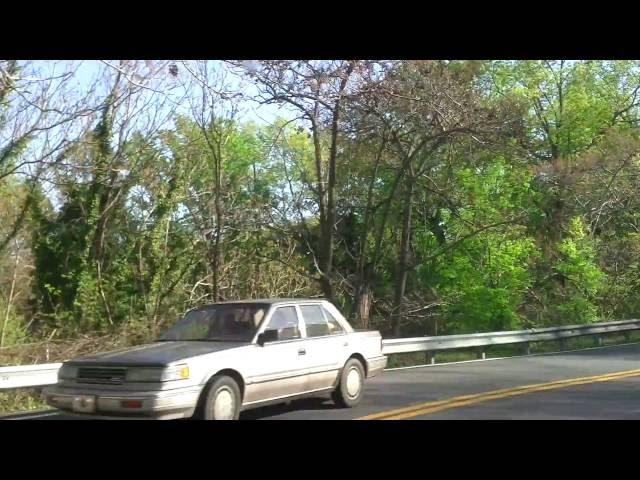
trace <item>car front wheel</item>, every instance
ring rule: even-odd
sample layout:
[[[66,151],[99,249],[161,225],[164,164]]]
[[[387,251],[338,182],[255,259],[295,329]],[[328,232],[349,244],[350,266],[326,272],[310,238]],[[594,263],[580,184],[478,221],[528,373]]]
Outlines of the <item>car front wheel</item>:
[[[232,377],[222,376],[214,376],[210,383],[205,402],[203,416],[205,420],[238,420],[241,406],[241,397],[240,390],[236,382]]]

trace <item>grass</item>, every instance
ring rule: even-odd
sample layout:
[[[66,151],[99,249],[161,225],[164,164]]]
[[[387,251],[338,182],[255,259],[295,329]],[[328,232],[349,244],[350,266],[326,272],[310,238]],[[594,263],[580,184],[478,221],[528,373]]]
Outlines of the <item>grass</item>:
[[[0,414],[7,414],[11,413],[45,409],[45,408],[49,408],[43,400],[39,390],[37,389],[18,389],[4,392],[0,392]]]
[[[530,353],[534,354],[558,352],[569,350],[578,350],[597,346],[596,339],[592,337],[578,337],[567,339],[563,342],[557,341],[530,343]],[[390,354],[387,368],[396,368],[429,364],[426,352]],[[480,358],[478,349],[467,349],[462,350],[435,352],[435,363],[461,362]],[[521,356],[525,353],[523,345],[516,344],[485,347],[485,358],[496,358]],[[602,346],[608,346],[640,342],[640,332],[631,332],[628,337],[619,333],[602,335]]]

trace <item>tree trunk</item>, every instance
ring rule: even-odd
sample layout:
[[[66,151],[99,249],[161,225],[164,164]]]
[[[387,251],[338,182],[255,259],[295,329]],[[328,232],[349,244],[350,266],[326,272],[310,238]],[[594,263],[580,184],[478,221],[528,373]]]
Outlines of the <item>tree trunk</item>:
[[[222,258],[221,238],[223,226],[222,186],[222,164],[220,143],[216,144],[218,151],[214,159],[215,167],[215,179],[216,183],[215,200],[215,217],[216,221],[214,250],[213,254],[212,277],[213,301],[217,302],[221,300],[219,280],[219,273],[222,267]]]
[[[327,300],[335,304],[335,290],[333,284],[328,276],[322,275],[320,279],[320,285],[324,295]],[[329,270],[328,266],[325,262],[325,267],[321,266],[321,270],[322,268],[324,273],[325,272],[324,268],[327,268]]]
[[[0,337],[0,348],[4,346],[5,339],[7,326],[14,297],[15,288],[17,277],[17,273],[19,265],[20,259],[20,254],[18,241],[16,239],[16,257],[13,271],[12,280],[3,323],[2,327],[2,331]]]
[[[312,121],[312,133],[314,140],[317,176],[317,186],[319,199],[321,230],[321,242],[319,264],[321,272],[320,284],[324,294],[329,301],[335,304],[335,289],[332,283],[333,257],[335,242],[334,230],[336,222],[336,201],[335,197],[337,166],[337,146],[339,130],[339,122],[342,105],[340,97],[346,89],[347,83],[354,67],[353,61],[348,66],[338,89],[338,98],[335,102],[332,114],[331,128],[330,130],[331,140],[328,158],[326,192],[323,188],[325,178],[321,168],[322,162],[320,142],[320,133],[318,127],[317,102]]]
[[[412,202],[414,186],[414,180],[413,175],[409,174],[407,178],[405,201],[402,216],[402,227],[400,247],[398,253],[398,263],[397,267],[393,307],[392,312],[392,335],[397,338],[400,334],[400,324],[403,314],[404,298],[409,267],[410,243],[412,233],[411,229],[412,217]]]
[[[367,244],[367,239],[370,232],[374,184],[377,177],[378,179],[378,171],[383,152],[386,145],[386,139],[384,136],[376,156],[373,173],[369,182],[367,193],[367,202],[365,210],[362,231],[360,238],[357,272],[358,276],[354,298],[355,314],[356,321],[364,328],[369,328],[370,309],[373,301],[373,294],[372,283],[375,260],[378,252],[374,252],[374,259],[372,263],[365,265],[367,258],[368,251]]]
[[[359,325],[364,329],[368,329],[370,321],[370,311],[373,299],[373,293],[368,281],[365,280],[362,284],[358,285],[355,302],[356,320],[358,325]]]

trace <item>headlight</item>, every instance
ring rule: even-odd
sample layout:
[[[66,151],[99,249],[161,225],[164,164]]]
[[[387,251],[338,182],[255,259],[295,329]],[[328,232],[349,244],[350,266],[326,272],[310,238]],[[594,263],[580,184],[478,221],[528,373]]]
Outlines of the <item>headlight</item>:
[[[189,378],[189,368],[187,364],[183,364],[170,367],[163,370],[162,381],[169,381],[187,379]]]
[[[61,379],[75,379],[77,376],[78,371],[78,367],[63,364],[61,368],[58,371],[58,378]]]
[[[161,382],[185,379],[189,378],[189,370],[188,365],[184,364],[163,368],[133,368],[129,369],[126,376],[126,380],[130,382]]]

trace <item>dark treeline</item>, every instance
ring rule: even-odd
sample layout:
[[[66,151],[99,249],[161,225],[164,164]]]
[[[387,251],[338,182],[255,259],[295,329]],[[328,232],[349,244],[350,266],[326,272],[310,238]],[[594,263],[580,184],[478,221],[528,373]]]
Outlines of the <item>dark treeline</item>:
[[[490,331],[637,317],[640,309],[640,164],[639,110],[640,62],[628,61],[269,61],[243,62],[90,62],[92,78],[79,63],[0,61],[0,347],[46,338],[72,338],[80,333],[128,332],[139,338],[150,338],[187,309],[200,304],[240,298],[322,296],[333,300],[358,328],[379,328],[385,336]],[[245,109],[257,105],[281,107],[282,117],[272,122],[248,121]]]

